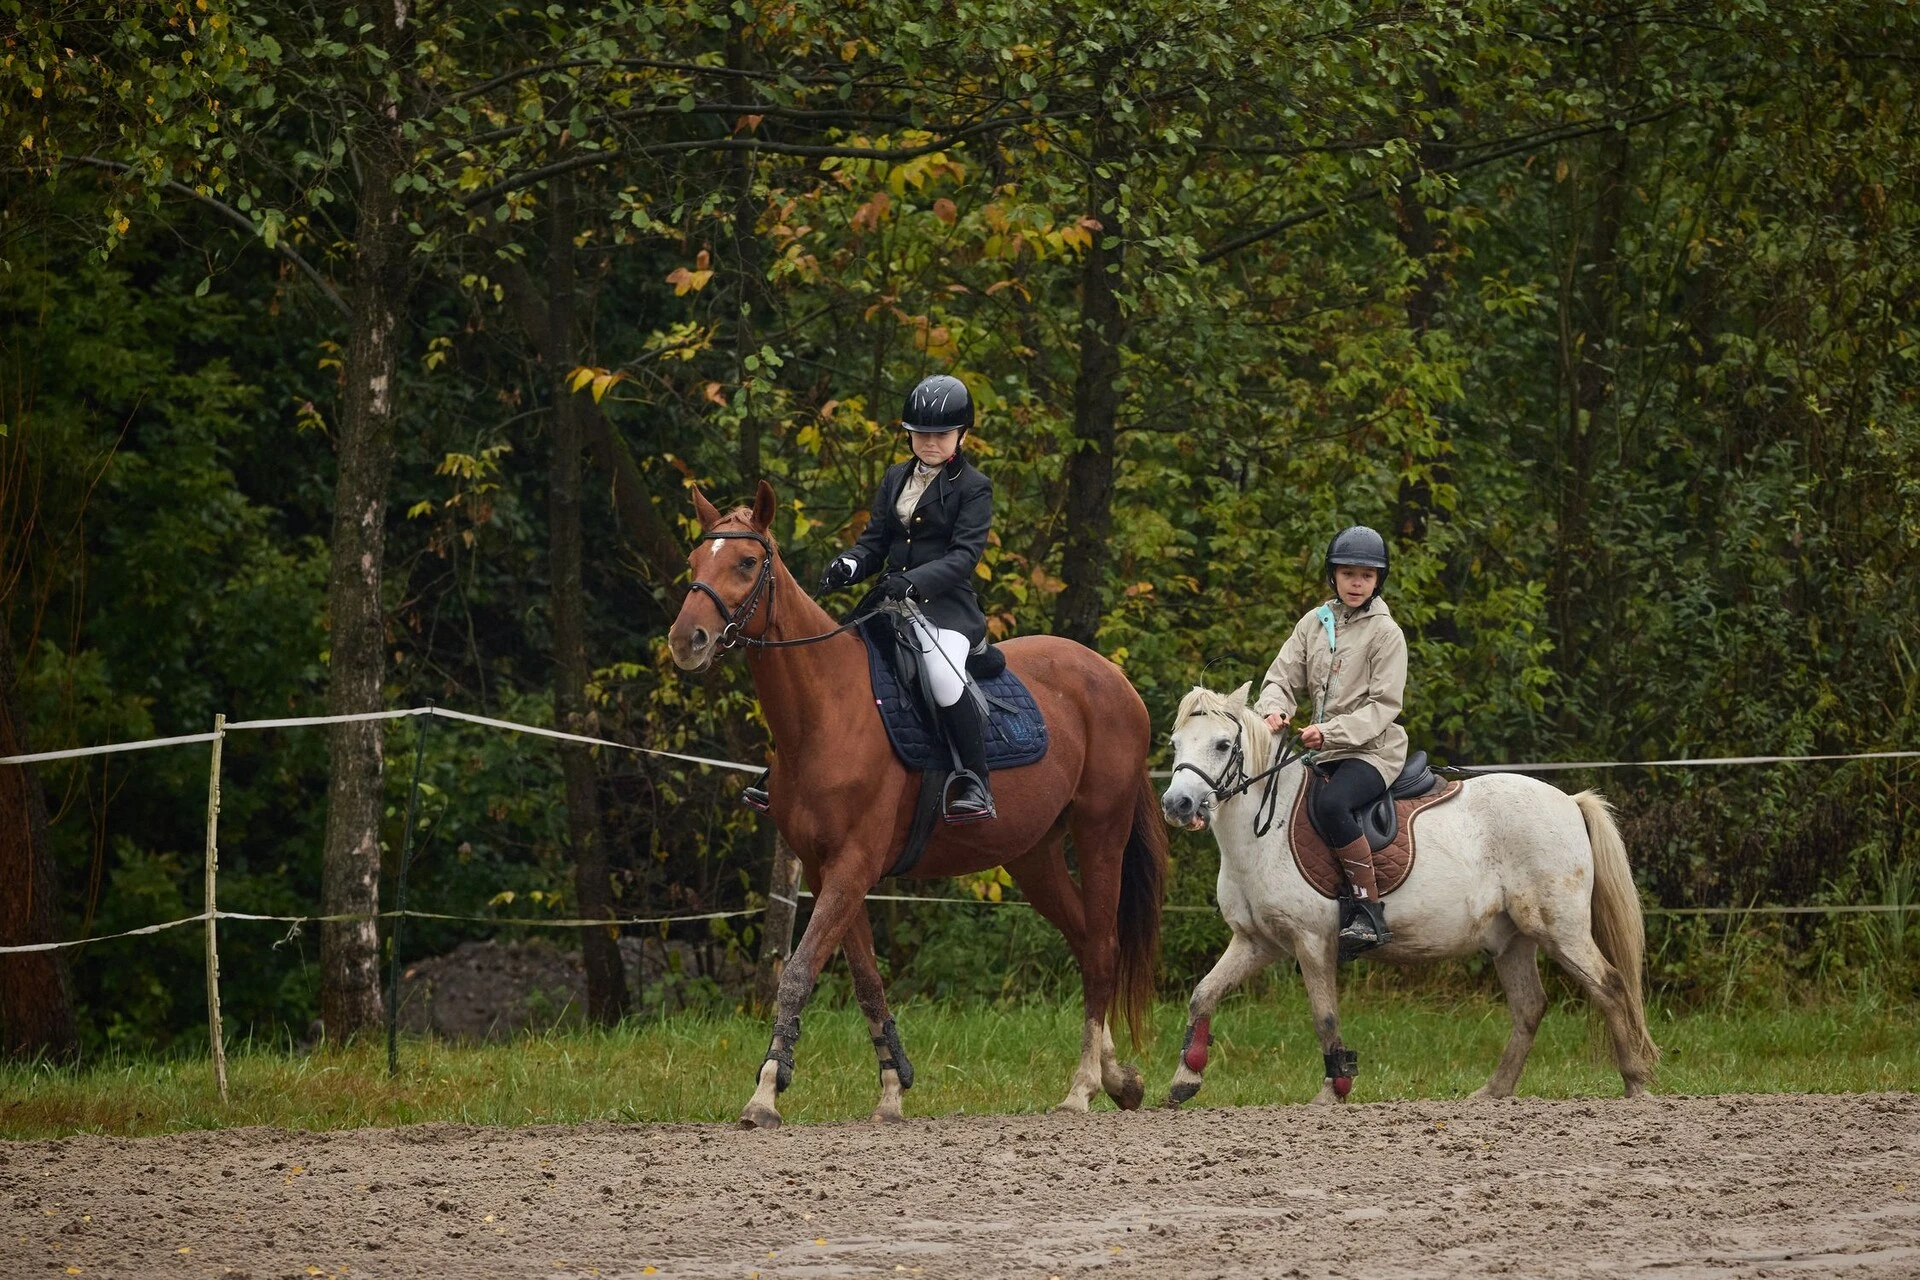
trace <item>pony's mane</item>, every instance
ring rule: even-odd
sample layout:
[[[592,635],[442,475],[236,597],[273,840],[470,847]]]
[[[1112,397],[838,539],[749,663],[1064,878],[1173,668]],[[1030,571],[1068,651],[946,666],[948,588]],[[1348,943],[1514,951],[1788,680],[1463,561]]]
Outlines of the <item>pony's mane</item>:
[[[1175,714],[1174,725],[1176,729],[1195,716],[1216,715],[1236,722],[1241,728],[1245,754],[1245,767],[1250,774],[1260,773],[1268,767],[1274,739],[1264,720],[1243,700],[1196,685],[1182,699]]]

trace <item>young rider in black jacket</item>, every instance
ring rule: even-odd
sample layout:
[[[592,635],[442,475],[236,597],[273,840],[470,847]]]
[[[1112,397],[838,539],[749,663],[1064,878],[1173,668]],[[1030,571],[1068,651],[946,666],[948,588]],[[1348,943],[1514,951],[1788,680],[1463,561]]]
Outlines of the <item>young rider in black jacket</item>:
[[[992,484],[960,451],[966,434],[975,421],[972,400],[964,383],[948,374],[924,378],[907,397],[901,423],[910,434],[914,457],[888,468],[873,502],[870,519],[855,545],[828,565],[821,581],[821,592],[851,585],[879,572],[881,579],[861,604],[862,609],[881,600],[914,600],[930,626],[912,621],[913,640],[931,674],[931,692],[965,769],[950,786],[945,817],[950,822],[981,820],[995,816],[987,781],[984,714],[977,698],[966,694],[965,664],[968,654],[985,643],[987,624],[973,586],[992,520]]]

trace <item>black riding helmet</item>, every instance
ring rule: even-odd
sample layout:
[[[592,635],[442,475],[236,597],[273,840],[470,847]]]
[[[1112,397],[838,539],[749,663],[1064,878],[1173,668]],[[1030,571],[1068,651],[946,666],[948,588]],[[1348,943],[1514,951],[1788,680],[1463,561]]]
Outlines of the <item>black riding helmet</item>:
[[[965,382],[951,375],[939,374],[923,378],[907,396],[901,415],[902,425],[910,432],[937,433],[956,429],[964,435],[974,424],[974,406]]]
[[[1389,550],[1384,538],[1374,529],[1364,526],[1353,526],[1340,531],[1329,544],[1325,559],[1325,576],[1329,587],[1336,590],[1335,566],[1371,567],[1380,571],[1370,601],[1378,597],[1384,588],[1390,566]]]

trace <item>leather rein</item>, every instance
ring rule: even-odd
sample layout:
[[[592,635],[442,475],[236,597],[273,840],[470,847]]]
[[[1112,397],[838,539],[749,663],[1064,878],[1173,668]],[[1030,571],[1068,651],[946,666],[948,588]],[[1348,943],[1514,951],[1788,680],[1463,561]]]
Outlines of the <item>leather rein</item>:
[[[1254,830],[1257,837],[1265,837],[1277,817],[1278,780],[1280,772],[1306,755],[1305,751],[1296,749],[1299,744],[1298,735],[1290,731],[1283,740],[1277,761],[1260,773],[1249,775],[1245,767],[1245,726],[1238,716],[1229,716],[1236,728],[1234,744],[1226,766],[1217,778],[1189,761],[1174,765],[1172,772],[1191,771],[1204,781],[1216,800],[1223,802],[1248,791],[1257,784],[1265,783],[1254,817]],[[1227,714],[1215,711],[1206,714]]]
[[[689,590],[705,594],[715,606],[723,625],[718,644],[723,653],[745,644],[749,648],[775,649],[799,647],[822,642],[844,634],[860,624],[863,619],[856,618],[826,633],[789,640],[770,640],[762,637],[773,625],[775,593],[774,549],[765,536],[749,529],[702,533],[700,540],[744,539],[756,542],[763,552],[754,586],[736,608],[730,608],[710,583],[697,579],[690,581]],[[748,635],[744,629],[756,615],[763,601],[766,605],[766,622],[761,636]]]

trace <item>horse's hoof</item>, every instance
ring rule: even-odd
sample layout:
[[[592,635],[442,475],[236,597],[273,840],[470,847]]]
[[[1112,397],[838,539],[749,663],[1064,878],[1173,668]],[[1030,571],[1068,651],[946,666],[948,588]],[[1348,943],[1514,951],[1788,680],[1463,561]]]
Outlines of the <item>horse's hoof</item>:
[[[1119,1108],[1126,1111],[1138,1110],[1144,1101],[1145,1091],[1145,1082],[1143,1074],[1134,1065],[1122,1063],[1120,1068],[1123,1078],[1121,1087],[1117,1093],[1109,1090],[1109,1095]]]
[[[1168,1109],[1177,1109],[1197,1095],[1201,1087],[1200,1082],[1177,1082],[1170,1086],[1164,1107]]]
[[[890,1111],[877,1109],[869,1116],[870,1122],[897,1124],[905,1122],[904,1114],[898,1110]]]
[[[744,1130],[765,1129],[770,1130],[779,1128],[783,1122],[776,1110],[750,1103],[743,1111],[738,1122],[739,1127]]]
[[[1050,1110],[1050,1114],[1062,1116],[1083,1116],[1089,1113],[1090,1108],[1084,1103],[1076,1105],[1067,1101],[1057,1105]]]

